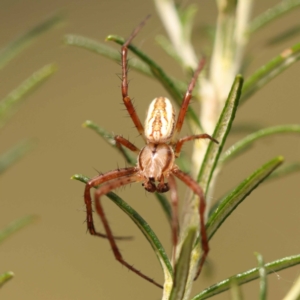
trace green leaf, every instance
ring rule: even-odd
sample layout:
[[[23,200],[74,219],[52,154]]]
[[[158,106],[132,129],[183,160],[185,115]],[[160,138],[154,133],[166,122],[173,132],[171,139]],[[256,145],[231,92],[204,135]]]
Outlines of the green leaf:
[[[167,285],[172,287],[173,275],[173,270],[170,262],[162,245],[159,240],[146,221],[131,207],[127,203],[114,193],[111,192],[105,195],[111,200],[124,212],[125,212],[138,227],[146,238],[155,252],[156,255],[161,265],[164,272],[165,278],[165,289]],[[76,174],[70,178],[86,183],[91,179],[81,174]]]
[[[253,94],[272,79],[299,60],[300,56],[300,43],[298,43],[293,46],[289,48],[284,50],[281,54],[277,56],[260,68],[252,75],[246,80],[243,88],[242,93],[241,102],[243,102],[249,98]]]
[[[219,157],[224,145],[228,134],[231,128],[232,123],[234,119],[236,110],[238,105],[242,87],[243,83],[243,79],[242,76],[238,75],[235,80],[233,84],[230,92],[214,132],[213,136],[220,144],[210,143],[206,152],[198,177],[198,181],[200,185],[203,189],[204,193],[207,194],[209,187],[210,182],[217,164]]]
[[[125,159],[127,163],[128,163],[131,165],[135,165],[136,163],[136,158],[135,158],[130,154],[132,153],[125,148],[123,146],[121,151],[116,145],[116,142],[113,135],[108,132],[103,128],[99,126],[93,122],[89,120],[88,120],[84,122],[82,126],[85,127],[89,128],[93,130],[99,135],[103,138],[103,140],[107,142],[108,144],[112,146],[120,152]]]
[[[69,34],[64,37],[64,42],[68,45],[79,47],[101,55],[108,58],[113,60],[119,63],[121,59],[120,51],[92,39],[77,35]],[[129,68],[137,71],[149,77],[153,77],[152,73],[149,68],[147,64],[137,59],[133,58],[128,61]]]
[[[170,94],[173,98],[176,104],[180,107],[183,99],[183,94],[176,83],[165,73],[161,67],[146,55],[146,54],[136,47],[130,44],[128,47],[133,53],[139,57],[142,61],[148,65],[153,75],[165,88]],[[187,112],[189,117],[197,127],[197,128],[202,129],[197,115],[193,109],[189,105]],[[121,45],[125,44],[125,39],[116,35],[109,35],[106,40],[115,42]]]
[[[14,277],[14,273],[10,271],[8,272],[6,272],[2,274],[0,274],[0,288],[7,282]]]
[[[52,16],[25,33],[5,47],[0,50],[0,69],[1,69],[11,60],[25,48],[36,38],[43,33],[50,29],[55,25],[56,25],[63,19],[61,14],[57,14],[53,16]]]
[[[32,92],[42,83],[52,75],[56,71],[56,67],[52,64],[50,64],[45,66],[39,70],[35,72],[19,86],[9,94],[5,98],[0,101],[0,127],[4,125],[4,124],[11,115],[16,106],[23,100],[25,96]]]
[[[24,217],[15,221],[14,221],[5,227],[4,229],[0,230],[0,243],[1,243],[6,239],[16,232],[23,228],[37,219],[37,217],[32,215],[30,215],[25,217]]]
[[[19,143],[5,153],[0,156],[0,174],[1,174],[7,170],[10,166],[14,164],[24,156],[28,151],[32,149],[33,143],[29,141],[26,140]]]
[[[269,9],[265,12],[257,17],[249,24],[248,31],[251,34],[269,24],[276,19],[283,16],[283,15],[296,8],[300,6],[300,1],[298,0],[284,0],[286,1],[281,1],[280,3],[273,7]]]
[[[213,213],[209,218],[206,226],[208,239],[211,239],[214,234],[221,225],[227,218],[245,198],[279,166],[283,161],[283,157],[279,156],[271,160],[265,164],[253,173],[247,178],[243,181],[231,192],[220,201],[220,203]]]
[[[64,43],[68,45],[82,48],[108,58],[115,61],[119,63],[121,62],[121,58],[120,51],[113,48],[97,41],[86,37],[72,34],[69,34],[64,36]],[[149,66],[144,62],[139,59],[131,58],[128,62],[129,69],[132,69],[152,78],[154,77]],[[183,94],[186,91],[187,85],[183,82],[174,78],[170,78],[180,90]]]
[[[290,163],[292,164],[287,164],[281,165],[268,176],[262,183],[266,183],[270,181],[271,180],[278,179],[282,177],[290,174],[294,172],[299,172],[300,170],[300,163]],[[209,218],[216,210],[220,204],[229,194],[228,192],[226,195],[226,196],[221,197],[210,209],[208,214]]]
[[[265,266],[262,255],[258,253],[255,253],[258,263],[258,268],[260,280],[260,300],[266,300],[267,292],[267,274]]]
[[[185,292],[186,283],[188,279],[190,267],[190,263],[192,251],[197,231],[198,230],[195,227],[189,228],[187,235],[182,245],[179,257],[176,263],[175,270],[174,278],[174,282],[173,286],[169,300],[182,300]]]
[[[223,292],[229,289],[231,280],[235,280],[239,285],[246,283],[259,278],[259,267],[257,267],[244,272],[240,273],[213,285],[204,290],[199,294],[195,296],[192,300],[201,300],[209,298],[215,295]],[[287,257],[265,264],[264,266],[266,270],[267,274],[273,274],[281,270],[300,264],[300,255],[291,256]]]
[[[288,124],[290,125],[281,125],[262,129],[247,136],[236,143],[223,153],[219,161],[219,163],[223,163],[235,157],[243,151],[249,149],[250,146],[257,140],[261,138],[280,133],[300,133],[300,125],[292,124]]]

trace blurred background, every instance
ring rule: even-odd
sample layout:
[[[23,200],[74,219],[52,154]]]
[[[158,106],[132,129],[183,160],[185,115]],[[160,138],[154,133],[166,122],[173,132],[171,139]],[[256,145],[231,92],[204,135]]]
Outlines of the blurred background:
[[[82,128],[81,124],[89,118],[115,134],[121,134],[142,147],[142,142],[121,104],[120,81],[116,75],[121,71],[118,64],[93,53],[63,44],[63,35],[73,33],[103,41],[109,33],[127,37],[136,25],[149,13],[153,16],[134,42],[169,73],[184,79],[182,72],[154,41],[156,34],[165,33],[151,1],[88,0],[84,1],[68,0],[39,1],[35,0],[1,0],[0,5],[0,46],[5,45],[49,16],[62,11],[65,16],[63,24],[43,34],[30,46],[8,64],[0,73],[0,96],[4,97],[35,71],[49,63],[56,63],[58,70],[54,75],[27,98],[13,118],[0,132],[0,153],[4,153],[19,141],[29,137],[37,143],[33,150],[1,176],[0,203],[0,228],[23,216],[31,214],[38,216],[38,220],[7,240],[0,247],[0,273],[11,270],[16,276],[1,289],[1,299],[140,299],[160,299],[161,291],[120,265],[114,258],[107,241],[90,236],[86,231],[85,216],[83,201],[83,184],[69,179],[74,173],[81,173],[91,177],[97,174],[97,170],[104,172],[126,165],[123,158],[92,131]],[[300,246],[299,209],[300,194],[299,187],[300,175],[296,173],[279,180],[264,184],[251,194],[223,225],[210,243],[209,266],[195,283],[194,294],[216,282],[256,266],[255,250],[262,254],[266,262],[299,253]],[[298,62],[257,93],[238,110],[235,124],[252,123],[263,127],[282,124],[299,123],[300,67]],[[296,134],[274,136],[259,141],[253,148],[226,166],[219,178],[213,201],[217,199],[264,163],[278,155],[283,155],[287,162],[300,161],[300,138]],[[106,198],[104,202],[107,216],[115,234],[135,236],[134,241],[118,243],[125,259],[136,267],[159,282],[164,281],[158,261],[148,243],[128,218]],[[119,195],[140,213],[149,223],[169,253],[171,238],[169,225],[156,199],[137,184],[118,191]],[[260,66],[289,46],[297,43],[297,37],[272,47],[265,42],[273,36],[299,23],[300,10],[296,10],[257,33],[248,48],[255,57],[246,74],[250,74]],[[154,97],[166,94],[160,84],[131,70],[129,92],[134,99],[139,114],[142,120],[149,103]],[[269,276],[269,299],[282,299],[300,272],[300,265]],[[214,1],[202,0],[196,2],[199,6],[194,33],[202,26],[215,24],[216,10]],[[259,283],[255,281],[241,287],[247,299],[258,299]],[[254,17],[279,2],[274,0],[256,1],[253,13]],[[244,135],[234,134],[227,143],[226,147]],[[201,54],[201,40],[195,38],[195,46]],[[229,299],[229,294],[225,293],[213,299]],[[184,127],[183,135],[189,131]]]

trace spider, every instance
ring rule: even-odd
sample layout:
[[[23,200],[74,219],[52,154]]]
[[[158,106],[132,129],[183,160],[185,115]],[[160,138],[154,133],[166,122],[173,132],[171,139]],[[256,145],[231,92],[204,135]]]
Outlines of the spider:
[[[133,167],[117,169],[97,176],[86,183],[84,195],[87,215],[87,226],[90,234],[102,237],[108,239],[116,260],[141,277],[161,288],[162,286],[125,261],[118,248],[115,239],[123,239],[113,235],[106,217],[100,200],[102,196],[113,190],[125,185],[137,182],[141,182],[146,191],[153,193],[155,192],[164,193],[170,190],[172,209],[172,240],[174,248],[176,247],[178,238],[178,198],[176,188],[175,177],[185,183],[199,198],[199,210],[201,234],[201,244],[203,251],[196,278],[199,274],[209,250],[208,242],[205,227],[204,217],[205,207],[205,200],[203,191],[196,181],[187,174],[180,170],[175,163],[175,159],[179,157],[182,147],[185,142],[197,139],[209,139],[217,144],[218,142],[208,134],[202,134],[192,135],[177,139],[178,134],[180,133],[197,78],[204,65],[204,60],[200,61],[184,96],[182,104],[176,121],[175,120],[175,111],[169,99],[165,97],[157,97],[151,103],[148,110],[144,127],[142,124],[136,112],[131,99],[128,94],[128,80],[127,75],[128,71],[127,60],[128,47],[133,39],[144,25],[148,18],[146,18],[132,33],[122,46],[121,50],[122,82],[121,86],[122,98],[126,108],[137,130],[144,140],[146,144],[141,150],[126,139],[119,135],[115,136],[116,145],[121,149],[125,147],[137,154],[137,165]],[[90,193],[90,189],[96,187],[94,199],[95,207],[97,213],[102,221],[106,234],[102,234],[95,229],[93,218],[92,199]]]

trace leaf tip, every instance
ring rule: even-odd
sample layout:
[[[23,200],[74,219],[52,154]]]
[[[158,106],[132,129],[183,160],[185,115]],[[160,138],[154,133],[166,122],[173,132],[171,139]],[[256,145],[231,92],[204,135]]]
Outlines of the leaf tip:
[[[72,176],[69,178],[72,180],[78,180],[78,174],[76,174]]]
[[[93,123],[94,125],[93,121],[89,120],[86,120],[82,125],[82,127],[87,128],[93,128]]]
[[[105,39],[105,41],[112,41],[113,39],[113,35],[108,35]]]
[[[14,272],[10,271],[7,272],[7,273],[10,277],[14,277],[15,276]]]
[[[243,82],[244,80],[244,78],[241,74],[237,74],[236,77],[236,79]]]

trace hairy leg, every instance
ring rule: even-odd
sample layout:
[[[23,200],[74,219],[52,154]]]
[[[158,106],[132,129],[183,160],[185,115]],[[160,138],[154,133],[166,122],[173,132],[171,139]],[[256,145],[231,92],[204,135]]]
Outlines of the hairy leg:
[[[184,120],[188,107],[188,106],[192,97],[192,92],[196,84],[197,79],[199,75],[199,74],[203,68],[205,63],[205,59],[202,59],[199,63],[197,68],[189,85],[183,100],[178,116],[172,141],[173,143],[175,142],[177,137],[181,130]]]
[[[179,139],[175,146],[175,150],[174,151],[176,159],[178,157],[179,157],[181,150],[182,147],[185,142],[197,139],[209,139],[214,142],[218,144],[218,141],[214,139],[214,138],[207,134],[200,134],[196,135],[193,135],[184,137],[180,139]]]
[[[116,260],[129,269],[141,277],[159,287],[162,288],[162,286],[151,278],[147,276],[141,272],[125,261],[116,243],[110,227],[106,217],[100,200],[102,196],[106,194],[112,190],[125,185],[139,181],[143,180],[141,177],[135,174],[130,175],[118,178],[101,186],[95,193],[95,206],[96,210],[102,221],[104,227],[111,247]]]
[[[117,135],[116,137],[115,135],[116,146],[121,150],[119,151],[123,151],[122,146],[126,147],[127,148],[133,152],[137,153],[137,155],[140,151],[140,149],[138,148],[128,140],[124,138],[121,136]]]
[[[86,184],[84,194],[84,198],[86,207],[86,211],[87,217],[86,217],[88,232],[89,230],[90,234],[104,238],[107,238],[107,235],[101,233],[97,231],[96,230],[94,225],[93,216],[92,201],[90,193],[90,189],[99,185],[105,182],[121,177],[131,175],[137,172],[137,167],[132,167],[134,168],[125,168],[112,171],[99,175],[96,177],[92,179]],[[114,237],[117,239],[131,239],[131,237]]]
[[[138,116],[130,98],[128,95],[128,83],[127,72],[128,74],[127,58],[128,48],[130,44],[134,38],[145,24],[149,16],[147,16],[132,33],[128,39],[126,40],[121,49],[121,54],[122,76],[122,84],[121,89],[122,93],[123,101],[128,112],[136,128],[143,138],[145,141],[144,133],[144,129],[142,124]]]

